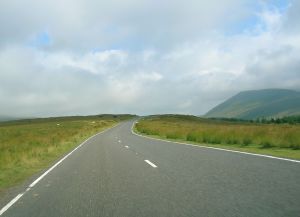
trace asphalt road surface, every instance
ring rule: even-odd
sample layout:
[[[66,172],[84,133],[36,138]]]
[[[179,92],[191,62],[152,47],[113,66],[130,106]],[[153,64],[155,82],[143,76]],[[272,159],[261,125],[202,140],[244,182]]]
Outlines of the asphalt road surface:
[[[300,217],[300,163],[280,160],[210,149],[165,142],[140,137],[132,134],[130,129],[134,121],[129,121],[94,137],[74,151],[45,176],[39,180],[30,188],[24,190],[24,194],[3,213],[1,217],[37,217],[116,216],[120,217],[167,216],[228,216],[271,217],[275,216],[286,217]]]

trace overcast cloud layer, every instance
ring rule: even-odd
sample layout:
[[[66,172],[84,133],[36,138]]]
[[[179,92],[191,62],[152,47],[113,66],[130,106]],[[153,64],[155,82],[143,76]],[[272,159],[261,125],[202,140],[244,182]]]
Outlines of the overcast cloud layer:
[[[154,0],[112,0],[108,1],[90,0],[43,0],[1,0],[0,8],[0,115],[24,117],[29,116],[48,116],[107,113],[134,113],[138,114],[173,113],[203,114],[216,105],[239,91],[268,88],[284,88],[300,90],[300,1],[296,0],[262,0],[258,1],[248,0],[209,0],[162,1]]]

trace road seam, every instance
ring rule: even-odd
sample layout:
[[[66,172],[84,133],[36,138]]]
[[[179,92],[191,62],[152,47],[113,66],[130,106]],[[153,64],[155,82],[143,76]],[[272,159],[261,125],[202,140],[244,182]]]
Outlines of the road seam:
[[[155,164],[148,160],[144,160],[144,161],[154,168],[158,168],[157,167]]]
[[[165,140],[162,139],[145,136],[137,133],[135,133],[133,129],[136,123],[137,122],[134,122],[131,128],[132,135],[133,134],[137,136],[149,139],[161,141],[170,143],[174,143],[183,145],[195,147],[200,148],[211,149],[216,150],[229,152],[233,153],[237,153],[242,154],[255,156],[262,157],[279,160],[292,162],[296,163],[300,163],[300,160],[296,160],[284,158],[272,156],[268,155],[251,153],[247,152],[232,150],[220,148],[214,147],[205,146],[201,145],[196,145],[180,142]]]
[[[5,212],[15,203],[28,191],[33,187],[49,173],[61,163],[74,152],[81,147],[87,142],[91,139],[112,129],[120,125],[122,123],[120,123],[116,125],[103,131],[96,134],[90,137],[84,141],[70,152],[46,171],[34,181],[27,187],[25,191],[19,194],[7,204],[0,210],[0,216]]]

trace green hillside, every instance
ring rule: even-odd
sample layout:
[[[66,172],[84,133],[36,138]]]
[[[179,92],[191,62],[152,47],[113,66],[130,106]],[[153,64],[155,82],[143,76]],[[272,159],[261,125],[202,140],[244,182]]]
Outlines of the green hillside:
[[[209,117],[237,118],[241,119],[255,119],[261,117],[279,117],[295,115],[300,115],[300,92],[291,90],[277,89],[265,89],[263,90],[259,90],[247,91],[241,92],[222,103],[211,110],[204,116]]]

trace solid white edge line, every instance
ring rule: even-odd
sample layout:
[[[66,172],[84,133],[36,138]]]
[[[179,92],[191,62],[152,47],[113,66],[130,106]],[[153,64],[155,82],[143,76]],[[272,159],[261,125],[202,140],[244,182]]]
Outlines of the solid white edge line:
[[[43,178],[63,161],[79,148],[82,146],[88,141],[96,136],[105,132],[119,125],[118,123],[117,125],[100,132],[90,137],[83,142],[75,148],[69,153],[60,160],[49,169],[45,172],[42,175],[29,185],[30,189],[31,188],[34,186]]]
[[[247,152],[232,150],[220,148],[207,146],[200,145],[196,145],[185,143],[173,141],[166,140],[155,138],[150,137],[142,135],[135,133],[133,129],[136,123],[137,122],[134,122],[131,128],[131,131],[134,135],[149,139],[161,141],[171,143],[181,144],[183,145],[196,147],[201,148],[212,149],[216,150],[229,152],[242,154],[255,156],[268,158],[273,159],[281,160],[286,161],[297,163],[300,163],[300,160],[296,160],[284,158],[272,156],[268,155],[251,153]]]
[[[16,202],[22,197],[24,193],[20,194],[19,194],[13,199],[5,206],[0,210],[0,216],[5,212]]]
[[[43,178],[56,167],[64,160],[69,156],[75,151],[83,145],[88,141],[96,136],[104,133],[120,125],[121,123],[118,124],[101,132],[100,132],[90,137],[83,142],[75,148],[69,153],[56,163],[39,177],[29,185],[29,187],[23,193],[19,194],[6,205],[0,210],[0,216],[6,211],[15,203],[28,191],[33,187]]]
[[[155,164],[148,160],[143,160],[154,168],[158,168],[157,167]]]

